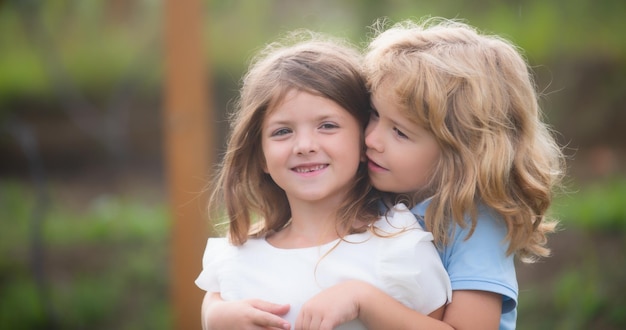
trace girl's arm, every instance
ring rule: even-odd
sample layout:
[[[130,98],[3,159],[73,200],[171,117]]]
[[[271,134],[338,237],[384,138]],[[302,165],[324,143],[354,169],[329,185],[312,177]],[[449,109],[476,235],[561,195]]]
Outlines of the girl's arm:
[[[290,329],[290,324],[279,316],[286,314],[289,310],[289,305],[284,305],[274,304],[266,301],[255,299],[236,301],[223,301],[219,293],[206,292],[202,305],[201,316],[202,326],[204,330],[217,330],[222,329],[226,330],[237,329]]]
[[[424,315],[409,308],[377,288],[367,283],[354,280],[341,283],[323,291],[310,300],[304,305],[296,322],[296,329],[330,329],[358,317],[369,328],[378,329],[498,329],[501,315],[501,296],[497,294],[483,291],[453,291],[452,302],[446,306],[445,313],[441,321],[442,307],[429,315]]]

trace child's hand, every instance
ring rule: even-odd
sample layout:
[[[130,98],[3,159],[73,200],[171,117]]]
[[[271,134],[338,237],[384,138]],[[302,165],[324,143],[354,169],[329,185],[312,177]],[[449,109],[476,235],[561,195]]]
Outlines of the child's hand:
[[[358,318],[359,314],[359,301],[360,293],[370,284],[354,280],[340,283],[324,290],[313,297],[304,304],[296,320],[295,329],[302,330],[312,329],[325,330],[330,330],[342,324]]]
[[[289,311],[290,306],[271,303],[263,300],[254,299],[235,301],[223,301],[219,295],[207,293],[204,300],[202,310],[202,323],[203,329],[218,330],[222,329],[227,330],[235,329],[256,330],[279,329],[290,330],[290,323],[280,317]]]

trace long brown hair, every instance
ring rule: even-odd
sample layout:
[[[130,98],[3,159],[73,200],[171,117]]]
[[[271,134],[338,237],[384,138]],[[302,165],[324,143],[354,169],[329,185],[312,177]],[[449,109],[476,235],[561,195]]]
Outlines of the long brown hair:
[[[224,157],[215,182],[209,205],[214,218],[225,208],[229,225],[229,238],[234,245],[241,245],[250,237],[260,237],[285,226],[292,215],[285,193],[263,169],[265,163],[261,142],[262,123],[267,112],[280,103],[288,91],[295,89],[319,95],[335,102],[357,119],[363,131],[369,117],[369,96],[362,73],[360,52],[346,42],[309,31],[300,30],[292,33],[278,41],[267,45],[253,60],[243,82],[231,121],[231,132]],[[339,221],[337,229],[340,233],[363,231],[365,227],[355,228],[356,219],[368,224],[376,220],[378,211],[374,192],[368,182],[366,165],[360,164],[352,188],[337,213]]]

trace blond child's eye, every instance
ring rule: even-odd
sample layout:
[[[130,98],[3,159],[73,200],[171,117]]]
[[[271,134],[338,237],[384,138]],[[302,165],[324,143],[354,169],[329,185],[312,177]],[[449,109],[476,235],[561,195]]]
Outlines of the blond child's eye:
[[[394,130],[399,137],[403,138],[407,138],[409,137],[397,128],[394,128]]]

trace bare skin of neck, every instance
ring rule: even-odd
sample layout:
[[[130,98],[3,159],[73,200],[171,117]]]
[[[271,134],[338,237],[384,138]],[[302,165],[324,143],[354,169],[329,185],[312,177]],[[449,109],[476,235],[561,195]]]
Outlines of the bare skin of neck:
[[[304,203],[292,203],[292,218],[286,227],[268,237],[267,240],[271,245],[278,248],[289,249],[304,248],[318,246],[330,242],[344,236],[347,233],[338,233],[336,212],[338,205],[324,205]]]

